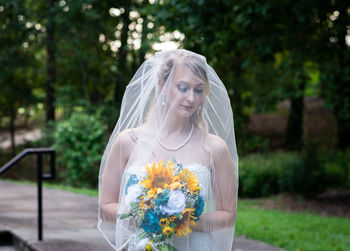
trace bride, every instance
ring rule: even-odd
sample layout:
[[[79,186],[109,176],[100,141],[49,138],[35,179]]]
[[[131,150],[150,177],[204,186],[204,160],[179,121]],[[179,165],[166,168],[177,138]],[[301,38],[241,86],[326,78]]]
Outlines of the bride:
[[[202,56],[186,50],[179,49],[167,52],[159,52],[142,64],[128,85],[124,95],[119,119],[103,155],[99,176],[99,203],[98,228],[114,250],[231,250],[235,227],[238,184],[238,158],[236,148],[232,110],[226,89],[214,70],[206,63],[206,59]],[[186,183],[181,182],[184,172],[187,176]],[[189,197],[196,201],[191,203]],[[160,171],[162,166],[166,171]]]

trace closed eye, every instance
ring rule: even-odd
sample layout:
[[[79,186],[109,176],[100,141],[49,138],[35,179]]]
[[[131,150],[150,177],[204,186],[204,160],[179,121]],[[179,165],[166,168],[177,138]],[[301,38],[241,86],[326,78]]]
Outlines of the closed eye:
[[[180,92],[184,92],[183,93],[187,91],[187,87],[185,87],[180,85],[178,86],[177,87]]]

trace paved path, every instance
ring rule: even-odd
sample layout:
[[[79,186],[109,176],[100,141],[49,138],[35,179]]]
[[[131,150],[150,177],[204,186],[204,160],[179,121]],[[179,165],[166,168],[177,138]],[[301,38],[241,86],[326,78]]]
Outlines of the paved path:
[[[43,251],[90,251],[94,250],[109,251],[113,250],[107,244],[96,228],[98,207],[97,202],[97,198],[59,190],[45,188],[43,192],[44,232],[44,241],[41,242],[37,241],[37,203],[36,199],[37,191],[35,186],[23,185],[8,182],[0,181],[0,230],[9,230],[16,236],[34,250]],[[276,248],[263,243],[239,237],[236,237],[233,251],[282,251],[282,249]]]
[[[32,130],[16,130],[15,137],[15,142],[16,146],[23,144],[28,141],[33,141],[38,139],[41,138],[42,134],[40,130],[41,129],[34,129]],[[11,147],[11,143],[10,134],[7,132],[0,134],[0,148],[3,149],[7,149]]]

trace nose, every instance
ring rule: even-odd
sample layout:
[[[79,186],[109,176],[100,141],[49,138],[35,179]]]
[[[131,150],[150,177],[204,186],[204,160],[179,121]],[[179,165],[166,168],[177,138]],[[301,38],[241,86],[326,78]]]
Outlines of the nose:
[[[195,97],[194,96],[194,90],[190,90],[188,93],[187,98],[188,101],[192,103],[193,102]]]

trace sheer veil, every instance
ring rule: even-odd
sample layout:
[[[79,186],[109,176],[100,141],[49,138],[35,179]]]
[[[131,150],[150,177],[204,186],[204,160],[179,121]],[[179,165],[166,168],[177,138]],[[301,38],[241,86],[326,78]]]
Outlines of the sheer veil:
[[[98,229],[115,250],[145,250],[146,241],[139,238],[142,228],[132,217],[124,218],[119,216],[129,214],[131,204],[139,194],[136,188],[134,180],[141,180],[150,175],[149,166],[162,160],[165,164],[169,159],[193,172],[197,177],[204,202],[203,211],[195,227],[191,225],[192,233],[182,234],[180,230],[168,242],[179,250],[205,250],[203,244],[209,250],[231,250],[235,227],[238,189],[238,158],[236,146],[232,109],[228,95],[224,85],[211,66],[207,64],[205,57],[187,50],[180,49],[166,52],[158,52],[142,64],[127,86],[123,98],[120,116],[104,152],[100,167],[99,178],[99,202]],[[212,246],[205,245],[205,240],[210,240]]]

